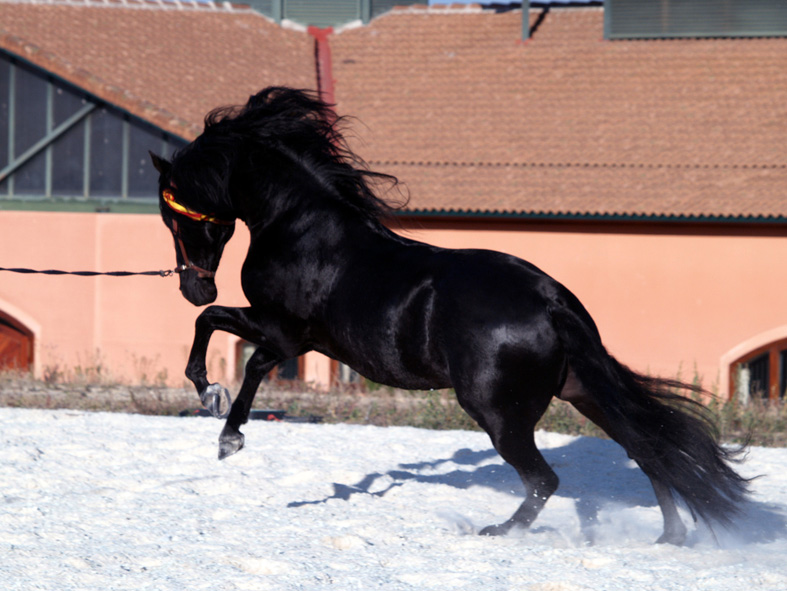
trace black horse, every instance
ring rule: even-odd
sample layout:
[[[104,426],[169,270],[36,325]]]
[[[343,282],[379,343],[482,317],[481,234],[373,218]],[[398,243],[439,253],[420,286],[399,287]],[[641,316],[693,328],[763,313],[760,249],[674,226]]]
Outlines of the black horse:
[[[636,374],[607,354],[591,316],[568,289],[528,262],[497,252],[478,250],[445,250],[398,236],[383,223],[394,211],[378,194],[381,183],[397,183],[393,177],[370,171],[345,143],[335,111],[310,92],[272,86],[251,97],[245,106],[217,109],[206,117],[204,132],[169,161],[151,155],[160,175],[160,213],[175,237],[182,295],[196,306],[212,303],[218,295],[213,276],[237,218],[248,224],[252,240],[240,277],[249,308],[210,306],[199,315],[186,373],[208,408],[218,417],[223,388],[207,380],[205,357],[212,331],[225,330],[257,345],[220,437],[220,459],[241,450],[245,441],[238,428],[246,421],[261,379],[279,363],[314,350],[345,363],[373,381],[405,389],[454,388],[460,405],[489,435],[496,450],[521,476],[528,495],[509,521],[482,529],[482,534],[503,534],[515,526],[529,527],[558,485],[558,478],[534,445],[534,428],[554,396],[566,400],[623,446],[651,480],[665,522],[659,542],[682,544],[687,531],[677,512],[675,498],[681,498],[696,517],[728,524],[747,495],[747,481],[728,466],[735,455],[718,444],[712,421],[702,406],[674,393],[686,384]]]

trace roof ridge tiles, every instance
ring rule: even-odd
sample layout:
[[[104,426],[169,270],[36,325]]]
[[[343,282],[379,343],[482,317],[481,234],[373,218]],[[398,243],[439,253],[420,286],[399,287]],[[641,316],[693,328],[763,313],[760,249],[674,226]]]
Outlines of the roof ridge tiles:
[[[477,14],[481,13],[494,14],[499,14],[500,4],[486,2],[482,3],[459,3],[426,5],[428,4],[395,5],[388,11],[380,15],[380,18],[391,15],[425,14],[436,15]],[[603,11],[603,5],[590,3],[573,5],[569,2],[565,4],[552,4],[550,8],[557,8],[562,11],[583,12],[598,12]],[[534,12],[542,12],[548,3],[542,2],[531,5],[529,11]],[[522,11],[522,7],[512,2],[505,11],[514,13]]]
[[[458,2],[453,4],[443,4],[433,5],[419,4],[394,6],[387,14],[438,14],[442,15],[451,14],[477,14],[489,10],[480,4],[476,3],[462,4]]]
[[[18,4],[52,6],[60,5],[74,7],[79,6],[109,8],[125,8],[163,10],[181,10],[241,12],[254,12],[250,6],[243,4],[237,4],[227,1],[205,0],[0,0],[0,4]]]

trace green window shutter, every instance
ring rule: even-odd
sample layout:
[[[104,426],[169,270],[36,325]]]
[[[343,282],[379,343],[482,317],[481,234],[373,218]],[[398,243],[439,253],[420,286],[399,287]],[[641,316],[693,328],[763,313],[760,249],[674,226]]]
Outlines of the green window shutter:
[[[783,0],[605,0],[605,37],[611,39],[697,37],[736,37],[787,36],[787,2]]]
[[[305,25],[311,25],[319,27],[335,27],[356,20],[360,18],[360,0],[285,0],[283,17]]]

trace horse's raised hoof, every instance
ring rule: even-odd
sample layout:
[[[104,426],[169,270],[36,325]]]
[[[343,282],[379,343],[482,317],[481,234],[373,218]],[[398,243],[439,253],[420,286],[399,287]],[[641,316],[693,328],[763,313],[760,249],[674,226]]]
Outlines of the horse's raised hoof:
[[[223,419],[227,417],[230,411],[232,400],[228,390],[217,383],[213,383],[208,386],[205,391],[200,394],[200,398],[205,408],[216,418]]]
[[[218,457],[220,461],[240,451],[244,446],[245,438],[243,434],[238,432],[228,435],[222,434],[219,439],[219,452]]]

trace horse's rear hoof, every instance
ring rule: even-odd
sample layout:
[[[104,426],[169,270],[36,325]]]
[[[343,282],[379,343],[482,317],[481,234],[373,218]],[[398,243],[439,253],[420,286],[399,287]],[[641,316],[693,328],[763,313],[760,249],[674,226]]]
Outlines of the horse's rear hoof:
[[[495,536],[506,535],[510,531],[514,524],[514,521],[508,521],[503,523],[495,525],[491,525],[484,528],[480,531],[479,535],[486,536]]]
[[[666,531],[657,539],[656,544],[671,544],[677,546],[683,546],[685,542],[686,536],[686,531],[684,527],[683,531],[668,532]]]
[[[671,544],[674,546],[682,546],[686,541],[686,526],[681,523],[665,529],[663,533],[656,542],[658,544]]]

